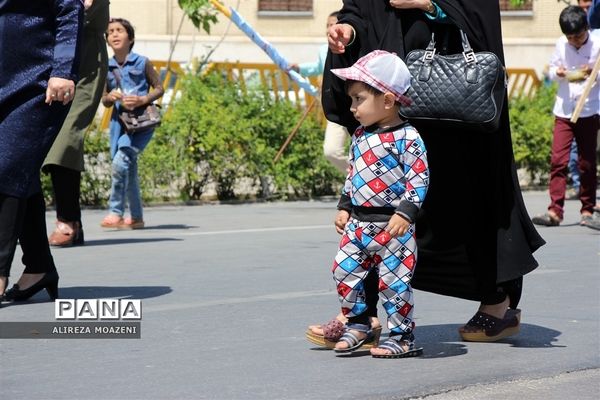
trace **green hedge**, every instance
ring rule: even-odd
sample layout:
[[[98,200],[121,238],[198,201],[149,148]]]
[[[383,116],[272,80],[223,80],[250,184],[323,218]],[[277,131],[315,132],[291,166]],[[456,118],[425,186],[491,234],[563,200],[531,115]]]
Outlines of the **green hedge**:
[[[236,189],[242,181],[254,191],[250,195],[263,198],[276,196],[280,198],[330,195],[336,193],[342,178],[322,155],[323,129],[317,121],[310,117],[306,119],[282,157],[277,163],[272,163],[276,153],[301,116],[301,112],[291,102],[274,100],[269,92],[263,89],[242,93],[239,87],[215,73],[202,78],[190,76],[185,79],[183,94],[156,134],[148,153],[144,155],[144,176],[152,176],[152,172],[168,165],[168,169],[176,173],[167,182],[178,182],[179,195],[182,200],[197,199],[204,194],[206,183],[214,182],[218,199],[238,198],[249,193],[236,193]],[[142,186],[151,188],[152,182],[148,181]]]
[[[557,87],[556,85],[542,85],[533,98],[523,97],[511,100],[509,104],[514,155],[517,167],[528,171],[531,185],[543,185],[547,183],[550,166],[551,147],[554,118],[552,111]]]
[[[311,115],[306,119],[278,162],[273,164],[274,156],[302,115],[297,107],[289,101],[275,101],[271,93],[264,89],[259,89],[243,94],[238,86],[215,73],[201,78],[191,75],[185,78],[181,97],[156,131],[153,139],[139,159],[139,171],[143,198],[145,202],[193,200],[207,197],[207,185],[212,182],[219,200],[250,198],[304,198],[337,194],[343,178],[323,156],[322,146],[324,129]],[[86,170],[82,177],[81,202],[86,205],[105,206],[109,195],[111,166],[108,151],[108,135],[93,128],[85,139]],[[44,185],[50,202],[51,190],[49,179],[45,176]],[[240,187],[244,193],[238,193]]]

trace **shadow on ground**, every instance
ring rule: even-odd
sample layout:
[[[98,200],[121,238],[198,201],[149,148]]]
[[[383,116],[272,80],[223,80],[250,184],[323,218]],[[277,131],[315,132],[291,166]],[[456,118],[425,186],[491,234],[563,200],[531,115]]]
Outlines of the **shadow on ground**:
[[[59,292],[60,298],[77,299],[117,298],[130,299],[145,299],[162,296],[173,291],[169,286],[80,286],[78,287],[61,287]]]
[[[110,298],[133,299],[145,299],[162,296],[172,292],[172,289],[168,286],[126,286],[122,287],[112,286],[82,286],[80,287],[59,287],[59,298],[66,299],[95,299]],[[2,303],[2,307],[15,306],[35,303],[50,302],[49,298],[44,289],[30,299],[22,302],[8,302]]]
[[[424,359],[431,359],[451,357],[465,355],[468,351],[469,342],[462,342],[458,333],[458,330],[461,325],[456,324],[445,324],[443,325],[430,325],[420,326],[415,330],[417,347],[424,347],[423,355],[418,357]],[[491,346],[495,346],[508,345],[512,347],[527,348],[534,348],[567,347],[565,346],[558,346],[554,344],[562,332],[537,325],[529,324],[521,324],[521,331],[518,335],[500,340],[489,344]],[[347,354],[340,353],[339,357],[357,357],[370,355],[368,351],[362,350]],[[311,348],[316,351],[324,350],[324,348],[316,347]],[[380,343],[386,339],[388,335],[382,335]]]
[[[470,342],[463,342],[458,334],[458,330],[461,325],[456,324],[446,324],[442,325],[433,325],[419,326],[415,331],[419,345],[425,347],[423,358],[441,358],[461,355],[467,352],[466,346]],[[521,329],[519,334],[494,342],[489,343],[489,345],[510,345],[511,347],[534,348],[565,347],[554,344],[562,332],[556,330],[537,325],[521,323]]]
[[[144,229],[147,230],[185,230],[198,228],[198,226],[192,226],[184,224],[164,224],[162,225],[146,225]]]
[[[184,239],[170,238],[116,238],[114,239],[86,240],[84,247],[97,246],[119,245],[124,244],[147,243],[155,242],[174,241],[181,241]],[[66,247],[67,249],[72,247]],[[55,249],[53,247],[53,252]]]

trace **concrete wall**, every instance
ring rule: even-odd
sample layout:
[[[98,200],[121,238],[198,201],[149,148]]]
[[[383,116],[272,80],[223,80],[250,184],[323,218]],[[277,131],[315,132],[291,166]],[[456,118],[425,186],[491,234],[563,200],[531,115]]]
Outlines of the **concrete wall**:
[[[340,0],[314,0],[313,5],[313,12],[301,15],[287,14],[272,16],[265,16],[257,12],[258,0],[223,0],[224,5],[235,7],[239,5],[238,9],[241,15],[266,39],[272,43],[292,62],[314,61],[320,44],[325,43],[325,22],[328,14],[342,5]],[[554,0],[533,0],[533,11],[503,13],[502,17],[506,59],[508,67],[526,67],[535,68],[539,73],[548,61],[556,40],[561,34],[558,24],[558,14],[566,6],[565,2]],[[111,0],[111,16],[127,18],[135,25],[137,38],[136,51],[155,59],[167,59],[182,17],[182,13],[176,0]],[[211,28],[211,35],[197,31],[190,22],[184,20],[173,58],[184,63],[195,57],[204,57],[225,35],[225,40],[218,45],[210,59],[217,61],[268,62],[268,57],[234,26],[229,24],[227,18],[219,14],[219,23]]]

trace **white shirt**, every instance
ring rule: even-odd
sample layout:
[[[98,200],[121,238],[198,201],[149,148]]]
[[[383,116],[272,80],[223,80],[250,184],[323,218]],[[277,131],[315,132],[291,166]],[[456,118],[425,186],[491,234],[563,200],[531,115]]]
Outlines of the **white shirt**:
[[[587,82],[587,80],[576,82],[570,82],[564,77],[558,77],[556,74],[557,69],[562,66],[568,70],[573,69],[577,69],[586,64],[592,69],[600,52],[600,36],[593,34],[589,34],[587,42],[578,49],[568,43],[566,36],[562,36],[558,40],[550,62],[549,73],[549,79],[560,82],[554,106],[553,112],[557,117],[570,118],[574,110],[578,100],[581,96]],[[599,73],[596,82],[589,94],[579,117],[587,117],[600,113],[600,92],[599,87],[600,75]]]

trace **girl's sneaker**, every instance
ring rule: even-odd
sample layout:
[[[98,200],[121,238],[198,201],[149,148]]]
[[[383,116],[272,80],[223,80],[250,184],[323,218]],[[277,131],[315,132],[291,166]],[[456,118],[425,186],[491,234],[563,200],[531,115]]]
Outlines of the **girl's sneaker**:
[[[134,219],[130,217],[126,218],[125,218],[123,223],[119,226],[119,229],[140,229],[144,228],[145,224],[143,220],[144,219]]]

